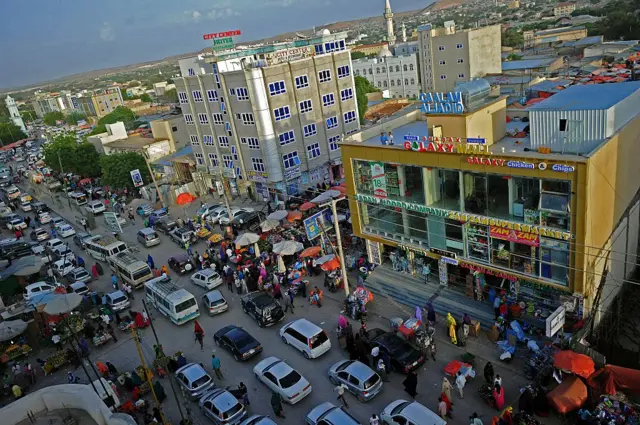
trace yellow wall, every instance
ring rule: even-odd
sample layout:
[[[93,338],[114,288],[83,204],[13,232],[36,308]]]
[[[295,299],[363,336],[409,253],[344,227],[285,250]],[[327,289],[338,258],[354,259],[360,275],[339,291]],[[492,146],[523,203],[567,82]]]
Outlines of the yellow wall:
[[[382,44],[364,45],[356,46],[350,49],[353,52],[361,52],[368,56],[368,55],[372,55],[376,54],[377,55],[383,48],[384,47],[389,45],[386,43]]]

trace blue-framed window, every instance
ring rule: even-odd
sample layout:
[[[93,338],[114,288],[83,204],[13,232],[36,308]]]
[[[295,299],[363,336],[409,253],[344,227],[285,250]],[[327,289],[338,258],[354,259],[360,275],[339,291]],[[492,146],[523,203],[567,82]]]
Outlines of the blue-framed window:
[[[219,166],[219,162],[218,155],[214,153],[209,153],[208,155],[210,162],[213,167],[215,167]]]
[[[312,111],[313,110],[312,101],[311,99],[307,99],[300,102],[299,103],[299,110],[301,114],[307,113]]]
[[[344,122],[346,124],[356,121],[356,112],[354,111],[349,111],[343,114]]]
[[[214,139],[212,135],[203,135],[203,144],[209,146],[213,146],[214,144]]]
[[[290,109],[288,105],[278,108],[277,107],[274,111],[274,115],[275,121],[279,121],[290,118],[291,116]]]
[[[283,163],[285,169],[288,169],[293,168],[300,165],[300,160],[298,156],[298,151],[294,151],[289,153],[282,155]]]
[[[332,105],[335,104],[335,100],[334,93],[329,93],[322,96],[323,104],[324,107],[327,107]]]
[[[340,94],[341,96],[341,100],[344,101],[348,100],[353,98],[353,89],[351,88],[346,88],[348,89],[341,90]]]
[[[295,142],[295,134],[293,130],[289,130],[289,131],[279,134],[278,138],[279,138],[280,145],[282,146]]]
[[[339,144],[341,137],[340,135],[336,135],[328,138],[328,142],[329,148],[330,151],[334,151],[338,149],[339,149]]]
[[[306,125],[303,127],[303,131],[304,137],[309,137],[314,135],[317,134],[317,128],[316,123],[313,123]]]
[[[337,69],[338,78],[344,78],[349,76],[350,74],[350,69],[348,65],[342,65],[344,66],[339,66]]]
[[[321,155],[320,146],[318,142],[306,146],[308,159],[313,159],[318,157]]]
[[[296,89],[300,89],[305,88],[309,86],[308,76],[306,75],[296,76],[295,79]]]
[[[327,128],[328,129],[336,128],[338,125],[337,117],[336,116],[332,116],[334,117],[331,117],[326,120]]]
[[[274,96],[286,93],[286,89],[285,82],[283,81],[276,81],[278,82],[269,83],[268,88],[269,86],[269,91],[271,96]]]

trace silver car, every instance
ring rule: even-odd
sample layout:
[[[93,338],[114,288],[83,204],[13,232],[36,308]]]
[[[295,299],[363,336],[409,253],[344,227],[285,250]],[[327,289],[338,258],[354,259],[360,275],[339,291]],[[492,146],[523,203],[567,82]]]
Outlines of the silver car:
[[[213,389],[203,396],[200,400],[199,405],[205,415],[212,420],[215,425],[233,425],[238,424],[246,418],[247,412],[244,406],[228,391],[224,389]]]
[[[254,415],[244,420],[240,425],[277,425],[269,416],[263,415]]]
[[[106,304],[114,311],[118,312],[126,309],[130,307],[130,302],[127,296],[121,291],[116,291],[105,295],[106,300]]]
[[[202,302],[204,307],[208,313],[212,316],[223,312],[228,310],[229,306],[227,302],[222,293],[218,290],[214,290],[209,292],[208,292],[202,296]]]
[[[176,378],[181,388],[182,393],[191,400],[198,400],[208,391],[214,388],[214,382],[210,375],[206,372],[200,364],[195,363],[191,363],[179,368],[176,372]]]
[[[306,423],[310,425],[332,424],[337,425],[362,425],[341,407],[336,406],[329,402],[324,402],[311,410],[306,417]]]
[[[297,403],[311,393],[312,389],[311,385],[305,378],[283,361],[273,356],[260,361],[254,368],[254,375],[272,391],[278,393],[285,402],[292,404]]]
[[[379,375],[368,366],[358,361],[348,360],[341,360],[332,366],[329,370],[328,374],[331,381],[335,386],[342,382],[347,388],[347,390],[357,397],[361,401],[367,401],[371,399],[382,390],[382,380]]]

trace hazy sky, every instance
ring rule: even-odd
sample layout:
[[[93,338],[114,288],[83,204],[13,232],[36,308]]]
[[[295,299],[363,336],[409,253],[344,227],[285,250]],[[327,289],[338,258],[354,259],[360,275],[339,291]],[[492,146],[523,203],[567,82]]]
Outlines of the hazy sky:
[[[294,30],[310,28],[332,22],[383,14],[384,0],[109,0],[25,0],[13,1],[5,0],[0,7],[0,88],[24,85],[86,71],[158,59],[168,56],[199,50],[210,45],[202,39],[202,34],[237,29],[243,32],[242,40],[250,40]],[[432,0],[391,0],[393,11],[406,11],[426,6]]]

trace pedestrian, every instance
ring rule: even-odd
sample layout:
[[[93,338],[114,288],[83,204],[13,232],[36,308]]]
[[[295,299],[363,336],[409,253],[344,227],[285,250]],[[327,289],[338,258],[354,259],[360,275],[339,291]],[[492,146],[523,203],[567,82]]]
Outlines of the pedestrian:
[[[452,386],[448,379],[444,376],[442,384],[441,392],[445,394],[449,400],[452,400],[452,395],[451,390],[452,392]]]
[[[378,360],[377,365],[377,371],[378,373],[381,377],[384,382],[389,382],[386,371],[386,366],[383,358],[381,356]]]
[[[485,380],[487,384],[492,385],[494,384],[494,370],[493,366],[491,362],[487,362],[484,368],[484,373],[483,373]]]
[[[239,295],[242,294],[242,279],[237,275],[234,281],[234,284],[236,288],[236,290]]]
[[[168,269],[166,265],[163,265],[161,268],[162,275],[163,274],[168,276]]]
[[[275,299],[282,300],[283,296],[282,295],[281,289],[279,283],[275,283],[273,287],[273,296]]]
[[[224,277],[227,284],[228,289],[232,294],[233,290],[233,286],[234,276],[238,275],[235,273],[229,268],[227,272]]]
[[[112,272],[111,279],[112,285],[115,290],[118,290],[118,280],[117,276],[113,273]]]
[[[25,221],[25,223],[27,226],[28,228],[31,222],[31,217],[29,216],[27,216],[24,221]]]
[[[238,386],[239,391],[242,396],[242,401],[245,406],[251,405],[250,404],[250,403],[248,395],[248,390],[246,386],[243,382],[240,382]]]
[[[500,315],[500,307],[501,301],[499,296],[497,295],[496,295],[493,303],[495,319],[497,320]]]
[[[221,369],[221,364],[219,358],[216,357],[215,354],[212,354],[212,359],[211,361],[212,367],[218,379],[224,379]]]
[[[504,390],[501,385],[497,384],[496,384],[494,388],[493,395],[496,407],[498,411],[502,411],[505,402],[504,399]]]
[[[130,221],[135,222],[135,217],[131,209],[129,209],[128,213],[128,217]]]
[[[132,300],[134,299],[134,295],[133,291],[131,287],[128,283],[124,282],[123,285],[123,290],[128,297]]]
[[[466,383],[466,379],[464,375],[459,371],[458,370],[457,375],[455,382],[456,386],[458,390],[460,399],[464,399],[464,388]]]
[[[194,322],[194,329],[195,341],[199,342],[201,347],[201,351],[205,350],[204,349],[203,344],[204,344],[203,339],[204,341],[204,331],[197,320],[195,321]]]
[[[190,243],[187,240],[184,245],[188,255],[190,256],[192,255],[192,251]]]
[[[407,392],[414,399],[417,394],[417,374],[415,370],[412,370],[407,376],[403,382],[403,385],[406,393]]]
[[[339,383],[334,389],[337,393],[337,400],[341,401],[345,408],[349,408],[348,404],[344,396],[344,393],[347,388],[343,383]]]
[[[291,314],[295,314],[291,299],[289,296],[289,292],[291,291],[287,291],[284,296],[282,301],[284,306],[284,313],[285,313],[289,310],[291,310]]]
[[[81,225],[83,226],[85,233],[87,230],[87,220],[84,218],[81,219]]]
[[[158,407],[154,407],[153,410],[153,415],[152,413],[153,418],[158,422],[156,423],[162,424],[164,423],[162,414],[159,409]]]
[[[470,417],[470,425],[483,425],[483,423],[479,418],[477,413],[475,411]]]
[[[152,256],[149,254],[147,259],[147,263],[149,264],[150,269],[154,270],[155,268],[155,264]]]
[[[380,137],[380,141],[381,145],[387,145],[388,138],[384,132],[381,132]]]
[[[394,145],[393,140],[393,136],[392,132],[388,132],[388,144],[390,145]]]
[[[443,397],[439,397],[438,400],[438,413],[442,419],[446,420],[447,416],[447,406],[446,402],[441,398]]]
[[[380,423],[380,421],[378,415],[374,413],[370,418],[369,421],[369,425],[379,425]]]
[[[284,415],[282,403],[280,395],[275,392],[272,392],[271,401],[270,399],[271,406],[276,416],[284,419],[286,418]]]
[[[23,371],[24,375],[28,378],[31,385],[35,384],[36,380],[36,377],[35,372],[32,367],[30,363],[25,362],[23,365]]]
[[[18,240],[20,240],[22,236],[22,234],[21,230],[16,228],[14,232],[15,238]]]
[[[98,277],[98,272],[96,264],[94,263],[91,268],[91,272],[94,279],[97,279]]]
[[[498,373],[495,378],[493,384],[494,385],[498,385],[502,386],[502,379]]]

